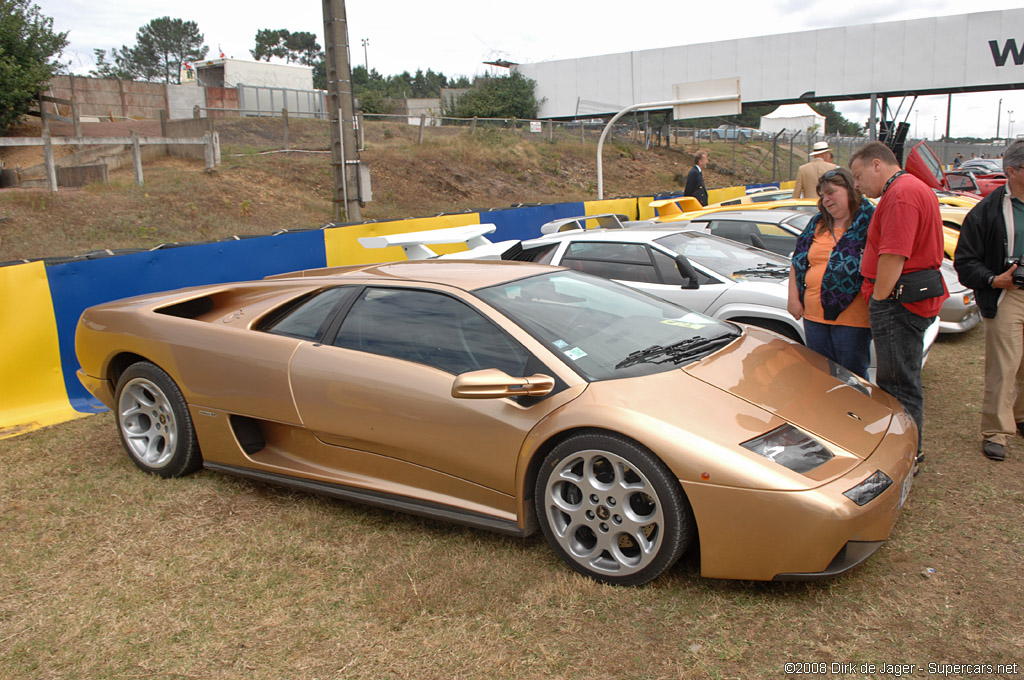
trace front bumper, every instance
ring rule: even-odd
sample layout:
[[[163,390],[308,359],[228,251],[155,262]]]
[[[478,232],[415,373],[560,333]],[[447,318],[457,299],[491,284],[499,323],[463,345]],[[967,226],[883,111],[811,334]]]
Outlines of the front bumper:
[[[876,450],[852,470],[813,489],[788,492],[722,487],[704,483],[681,482],[693,508],[700,538],[701,572],[704,577],[761,580],[783,580],[825,578],[852,568],[866,559],[887,539],[898,517],[909,488],[917,445],[917,430],[909,416],[900,410],[895,413],[888,430]],[[877,470],[883,470],[894,483],[865,505],[859,507],[842,494],[866,479]]]

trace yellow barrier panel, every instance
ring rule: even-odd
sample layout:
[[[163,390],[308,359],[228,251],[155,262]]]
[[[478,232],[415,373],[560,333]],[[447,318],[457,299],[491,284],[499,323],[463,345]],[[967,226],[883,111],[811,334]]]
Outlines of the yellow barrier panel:
[[[710,205],[735,198],[746,196],[746,186],[739,186],[737,187],[731,187],[709,190],[708,195],[708,204]]]
[[[0,267],[0,299],[5,300],[0,312],[0,336],[3,340],[3,351],[0,355],[0,439],[10,437],[43,427],[86,415],[75,411],[69,404],[62,374],[57,331],[45,266],[41,261],[25,264]]]
[[[586,215],[613,213],[618,214],[624,214],[631,220],[641,219],[638,216],[638,202],[636,198],[619,198],[617,199],[609,199],[597,201],[588,201],[584,202],[584,211]]]
[[[479,224],[481,220],[480,213],[463,213],[433,217],[372,223],[340,227],[336,227],[325,230],[325,242],[327,266],[340,266],[406,260],[405,254],[400,246],[381,249],[366,249],[358,242],[357,238],[369,236],[380,236]],[[442,245],[429,246],[439,254],[447,254],[467,249],[463,244]]]

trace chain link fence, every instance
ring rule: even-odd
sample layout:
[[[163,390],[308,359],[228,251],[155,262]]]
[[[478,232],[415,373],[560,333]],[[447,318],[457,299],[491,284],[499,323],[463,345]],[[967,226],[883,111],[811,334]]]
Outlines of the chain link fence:
[[[868,141],[866,137],[772,133],[736,127],[737,133],[660,124],[654,125],[641,114],[621,121],[610,130],[605,146],[660,148],[683,154],[688,164],[696,150],[708,150],[713,170],[732,178],[735,184],[783,182],[795,179],[798,167],[806,162],[813,143],[824,140],[828,143],[837,163],[847,167],[853,152]],[[428,110],[403,114],[360,114],[356,121],[361,149],[386,140],[404,140],[416,144],[430,143],[476,133],[511,136],[542,142],[596,145],[607,122],[598,118],[572,121],[535,120],[512,118],[453,118]],[[330,123],[325,120],[295,117],[283,110],[271,116],[265,110],[260,118],[209,117],[204,120],[209,129],[218,131],[225,153],[328,152],[330,148]],[[1003,148],[988,145],[928,142],[944,164],[951,164],[956,154],[997,157]],[[918,140],[908,140],[905,145],[905,156]]]

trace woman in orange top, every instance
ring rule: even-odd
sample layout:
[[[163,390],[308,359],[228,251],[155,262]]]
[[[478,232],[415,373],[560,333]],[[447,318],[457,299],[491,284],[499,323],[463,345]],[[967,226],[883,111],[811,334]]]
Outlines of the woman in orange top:
[[[860,292],[863,279],[860,273],[860,265],[868,228],[874,208],[856,188],[852,174],[845,168],[836,168],[820,176],[817,186],[819,212],[797,240],[792,259],[787,310],[797,319],[803,318],[807,346],[861,376],[866,377],[870,359],[871,336],[867,304]]]

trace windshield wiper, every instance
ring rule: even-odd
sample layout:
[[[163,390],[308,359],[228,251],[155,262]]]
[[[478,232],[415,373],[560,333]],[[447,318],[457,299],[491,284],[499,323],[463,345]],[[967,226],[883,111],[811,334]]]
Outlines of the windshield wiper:
[[[766,263],[762,263],[753,268],[747,269],[737,270],[732,273],[732,276],[761,275],[778,278],[788,278],[789,274],[789,268],[781,265],[775,265]]]
[[[741,334],[737,333],[728,333],[714,338],[705,338],[701,336],[696,336],[667,346],[653,345],[645,349],[632,352],[615,366],[616,370],[642,363],[663,363],[670,362],[679,363],[683,361],[703,354],[707,354],[728,344]]]

